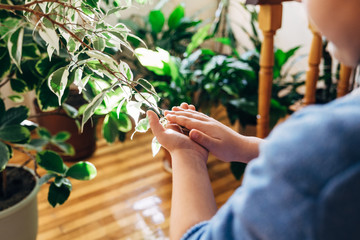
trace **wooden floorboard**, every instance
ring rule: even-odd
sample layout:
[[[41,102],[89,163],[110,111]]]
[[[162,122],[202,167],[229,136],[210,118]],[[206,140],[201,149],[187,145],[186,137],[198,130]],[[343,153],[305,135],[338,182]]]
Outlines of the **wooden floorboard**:
[[[73,190],[68,201],[63,205],[53,209],[47,201],[47,186],[43,186],[38,195],[39,223],[38,240],[79,240],[84,239],[88,240],[105,239],[168,239],[169,229],[169,221],[171,202],[171,174],[164,170],[160,154],[153,159],[151,151],[151,141],[153,136],[149,133],[144,134],[136,134],[133,140],[128,140],[123,143],[117,143],[109,145],[102,139],[97,142],[97,149],[93,156],[87,159],[97,167],[98,175],[95,179],[87,182],[73,180]],[[213,189],[216,196],[216,201],[219,207],[226,202],[226,200],[241,183],[235,180],[230,172],[228,163],[223,163],[210,156],[208,166]],[[20,158],[18,154],[16,159]]]

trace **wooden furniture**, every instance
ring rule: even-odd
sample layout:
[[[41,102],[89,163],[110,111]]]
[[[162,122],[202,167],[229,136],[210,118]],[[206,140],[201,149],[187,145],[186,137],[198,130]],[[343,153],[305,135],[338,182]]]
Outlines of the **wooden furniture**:
[[[269,134],[270,130],[269,124],[270,120],[270,105],[273,76],[274,56],[274,36],[277,30],[281,27],[282,17],[282,2],[290,0],[247,0],[246,4],[260,4],[259,21],[259,26],[263,33],[264,39],[262,45],[260,59],[259,86],[257,128],[257,137],[264,138]],[[306,92],[301,107],[304,106],[315,103],[316,90],[316,86],[319,76],[319,67],[322,55],[322,37],[313,25],[310,24],[309,27],[313,35],[308,61],[309,65],[306,76]],[[341,66],[340,77],[338,87],[338,97],[345,95],[349,90],[349,80],[351,73],[351,69],[343,65]]]

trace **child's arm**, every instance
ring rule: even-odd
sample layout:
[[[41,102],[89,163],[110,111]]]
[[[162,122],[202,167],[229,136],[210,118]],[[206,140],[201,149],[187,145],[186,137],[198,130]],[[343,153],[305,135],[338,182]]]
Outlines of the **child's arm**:
[[[160,124],[156,114],[151,111],[147,113],[152,131],[159,142],[164,147],[170,152],[172,159],[173,181],[171,212],[170,225],[170,233],[171,239],[180,239],[183,234],[192,226],[202,221],[210,219],[216,213],[217,209],[208,174],[206,164],[208,155],[208,151],[193,141],[187,136],[178,132],[176,126],[173,129],[165,128]]]
[[[190,130],[191,130],[189,135],[191,139],[204,147],[221,160],[227,162],[235,161],[247,163],[258,156],[259,152],[259,144],[264,140],[254,137],[249,137],[241,135],[214,119],[202,113],[195,111],[192,105],[183,104],[179,107],[175,107],[170,111],[166,111],[166,117],[171,123],[175,123],[185,127]]]

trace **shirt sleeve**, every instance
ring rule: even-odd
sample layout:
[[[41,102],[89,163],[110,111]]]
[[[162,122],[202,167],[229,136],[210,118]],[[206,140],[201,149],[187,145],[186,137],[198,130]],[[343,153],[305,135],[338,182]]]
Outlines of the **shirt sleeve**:
[[[357,145],[360,141],[360,100],[349,98],[320,107],[316,106],[310,107],[293,115],[290,119],[273,130],[267,141],[260,146],[260,156],[249,163],[246,170],[243,183],[220,209],[211,220],[197,224],[186,232],[182,239],[201,239],[205,240],[234,239],[275,239],[279,240],[298,239],[316,239],[316,225],[315,221],[317,212],[318,197],[326,184],[330,179],[346,169],[360,158],[359,150],[354,153],[354,148],[358,149]]]

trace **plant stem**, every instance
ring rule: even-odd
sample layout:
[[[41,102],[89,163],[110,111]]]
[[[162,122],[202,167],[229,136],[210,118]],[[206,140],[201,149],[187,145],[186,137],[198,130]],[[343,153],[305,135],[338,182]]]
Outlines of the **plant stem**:
[[[0,88],[1,88],[5,85],[10,81],[10,78],[8,78],[0,84]]]
[[[0,189],[1,187],[1,197],[2,195],[5,199],[7,196],[7,189],[6,187],[7,185],[6,170],[5,168],[1,173],[0,171],[0,178],[1,184]]]

